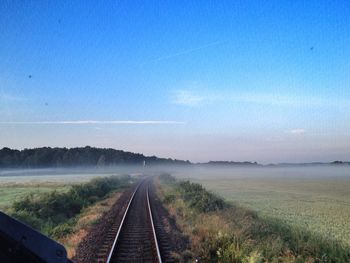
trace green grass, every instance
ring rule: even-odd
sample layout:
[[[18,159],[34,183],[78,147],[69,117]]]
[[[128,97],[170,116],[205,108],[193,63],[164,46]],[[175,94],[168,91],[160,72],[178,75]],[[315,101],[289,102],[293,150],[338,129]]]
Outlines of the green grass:
[[[15,169],[10,171],[12,172],[0,171],[0,210],[5,211],[16,201],[17,201],[31,193],[41,194],[39,193],[47,193],[55,190],[59,192],[68,190],[70,186],[74,184],[85,183],[93,178],[114,175],[111,171],[89,170],[64,170],[54,169],[50,170],[30,169],[25,170],[21,169]]]
[[[205,187],[221,195],[229,201],[233,201],[243,206],[253,209],[263,216],[277,218],[289,224],[305,228],[313,232],[342,241],[350,245],[350,222],[348,218],[350,214],[350,197],[349,193],[350,186],[350,182],[314,181],[302,180],[304,181],[287,180],[265,179],[261,181],[252,179],[240,180],[221,180],[217,181],[207,180],[199,180]]]
[[[259,170],[256,170],[256,175],[242,176],[237,176],[235,169],[219,174],[186,174],[187,177],[192,177],[192,181],[200,183],[208,189],[230,201],[258,212],[260,216],[267,218],[277,219],[289,225],[295,226],[334,240],[340,241],[350,246],[350,178],[348,177],[324,177],[276,176],[259,176]]]
[[[0,210],[5,212],[15,201],[19,201],[24,197],[30,194],[36,194],[47,193],[55,190],[59,192],[68,190],[69,186],[60,184],[38,184],[34,185],[30,184],[29,185],[7,184],[9,185],[0,185]]]

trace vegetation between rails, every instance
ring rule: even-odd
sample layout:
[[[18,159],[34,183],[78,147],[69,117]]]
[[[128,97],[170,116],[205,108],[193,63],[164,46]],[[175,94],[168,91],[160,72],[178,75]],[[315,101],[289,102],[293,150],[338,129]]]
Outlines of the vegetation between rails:
[[[72,232],[78,220],[78,216],[83,209],[97,202],[106,198],[110,194],[118,190],[124,189],[132,183],[130,176],[109,176],[111,177],[96,178],[87,183],[74,185],[66,192],[59,192],[55,191],[47,193],[33,194],[28,195],[19,201],[14,202],[10,210],[10,214],[14,217],[40,231],[56,239],[61,238]]]
[[[208,192],[198,184],[187,182],[176,182],[174,178],[169,175],[160,175],[161,186],[159,192],[170,213],[175,217],[180,227],[191,239],[191,248],[192,256],[200,262],[350,262],[350,250],[346,245],[316,235],[299,228],[288,226],[277,220],[262,219],[253,211],[224,202],[220,197]]]

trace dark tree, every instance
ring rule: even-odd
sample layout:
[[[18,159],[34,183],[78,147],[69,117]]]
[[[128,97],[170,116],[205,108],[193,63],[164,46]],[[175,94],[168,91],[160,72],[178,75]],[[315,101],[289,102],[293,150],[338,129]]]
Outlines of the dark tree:
[[[72,148],[56,148],[46,147],[30,149],[18,150],[11,149],[6,147],[0,150],[0,168],[29,168],[52,167],[90,166],[96,166],[126,164],[137,164],[142,165],[144,160],[148,164],[190,164],[190,161],[185,161],[161,158],[156,157],[154,156],[148,157],[141,154],[112,149],[98,148],[87,146],[86,147]]]

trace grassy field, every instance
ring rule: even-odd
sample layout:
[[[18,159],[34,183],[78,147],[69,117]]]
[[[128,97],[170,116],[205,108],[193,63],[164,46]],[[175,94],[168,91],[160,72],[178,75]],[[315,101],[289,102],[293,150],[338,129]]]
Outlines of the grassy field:
[[[183,178],[189,177],[193,181],[199,182],[208,189],[222,196],[227,200],[234,202],[244,207],[247,207],[256,211],[263,217],[276,218],[290,225],[301,227],[323,236],[332,238],[350,245],[350,168],[347,170],[330,169],[326,168],[321,171],[310,168],[301,169],[279,168],[274,170],[268,169],[256,169],[245,168],[249,170],[235,169],[225,169],[218,171],[202,171],[182,172],[177,174],[178,177]]]
[[[60,192],[65,191],[69,188],[67,184],[44,183],[36,184],[12,184],[14,183],[8,184],[0,184],[0,211],[6,211],[14,202],[19,200],[29,194],[33,193],[38,194],[53,191],[55,190]]]
[[[113,171],[107,170],[86,169],[82,170],[74,169],[14,169],[5,170],[0,170],[0,210],[4,211],[13,204],[14,201],[18,201],[23,197],[31,193],[42,193],[56,190],[59,191],[64,191],[68,190],[70,185],[74,184],[87,182],[95,177],[108,176],[114,174]]]
[[[280,220],[261,217],[251,209],[225,202],[221,197],[209,192],[199,184],[187,182],[176,182],[171,176],[164,174],[159,177],[159,184],[158,193],[161,198],[183,233],[190,239],[190,248],[189,253],[181,253],[179,257],[187,257],[205,262],[225,262],[240,263],[253,262],[257,263],[264,262],[284,262],[297,263],[306,262],[310,263],[317,262],[350,262],[349,247],[337,241],[300,228],[299,226],[293,226],[286,224]]]

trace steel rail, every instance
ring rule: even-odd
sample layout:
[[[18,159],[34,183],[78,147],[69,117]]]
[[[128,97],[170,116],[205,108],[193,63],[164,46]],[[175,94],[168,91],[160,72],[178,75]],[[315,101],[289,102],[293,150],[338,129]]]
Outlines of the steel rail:
[[[145,183],[146,179],[140,183],[138,185],[132,195],[125,211],[121,222],[119,227],[115,238],[108,257],[106,263],[110,263],[113,253],[116,248],[119,236],[124,225],[125,219],[129,211],[129,208],[133,200],[136,193],[139,189],[141,185],[141,184]],[[158,262],[162,263],[162,260],[159,247],[155,229],[154,224],[149,197],[149,188],[147,184],[146,194],[147,200],[147,204],[153,235],[153,237],[157,254]]]
[[[160,263],[162,263],[162,259],[160,253],[159,247],[156,234],[154,225],[153,218],[150,205],[149,196],[149,188],[147,185],[147,199],[149,214],[151,222],[153,234],[155,244],[157,253],[158,261]]]
[[[115,238],[111,249],[108,257],[106,263],[109,263],[110,261],[115,248],[119,235],[123,226],[124,221],[132,201],[136,193],[140,186],[143,182],[142,182],[140,183],[139,183],[131,197],[125,212],[122,219],[121,223],[119,227]]]

